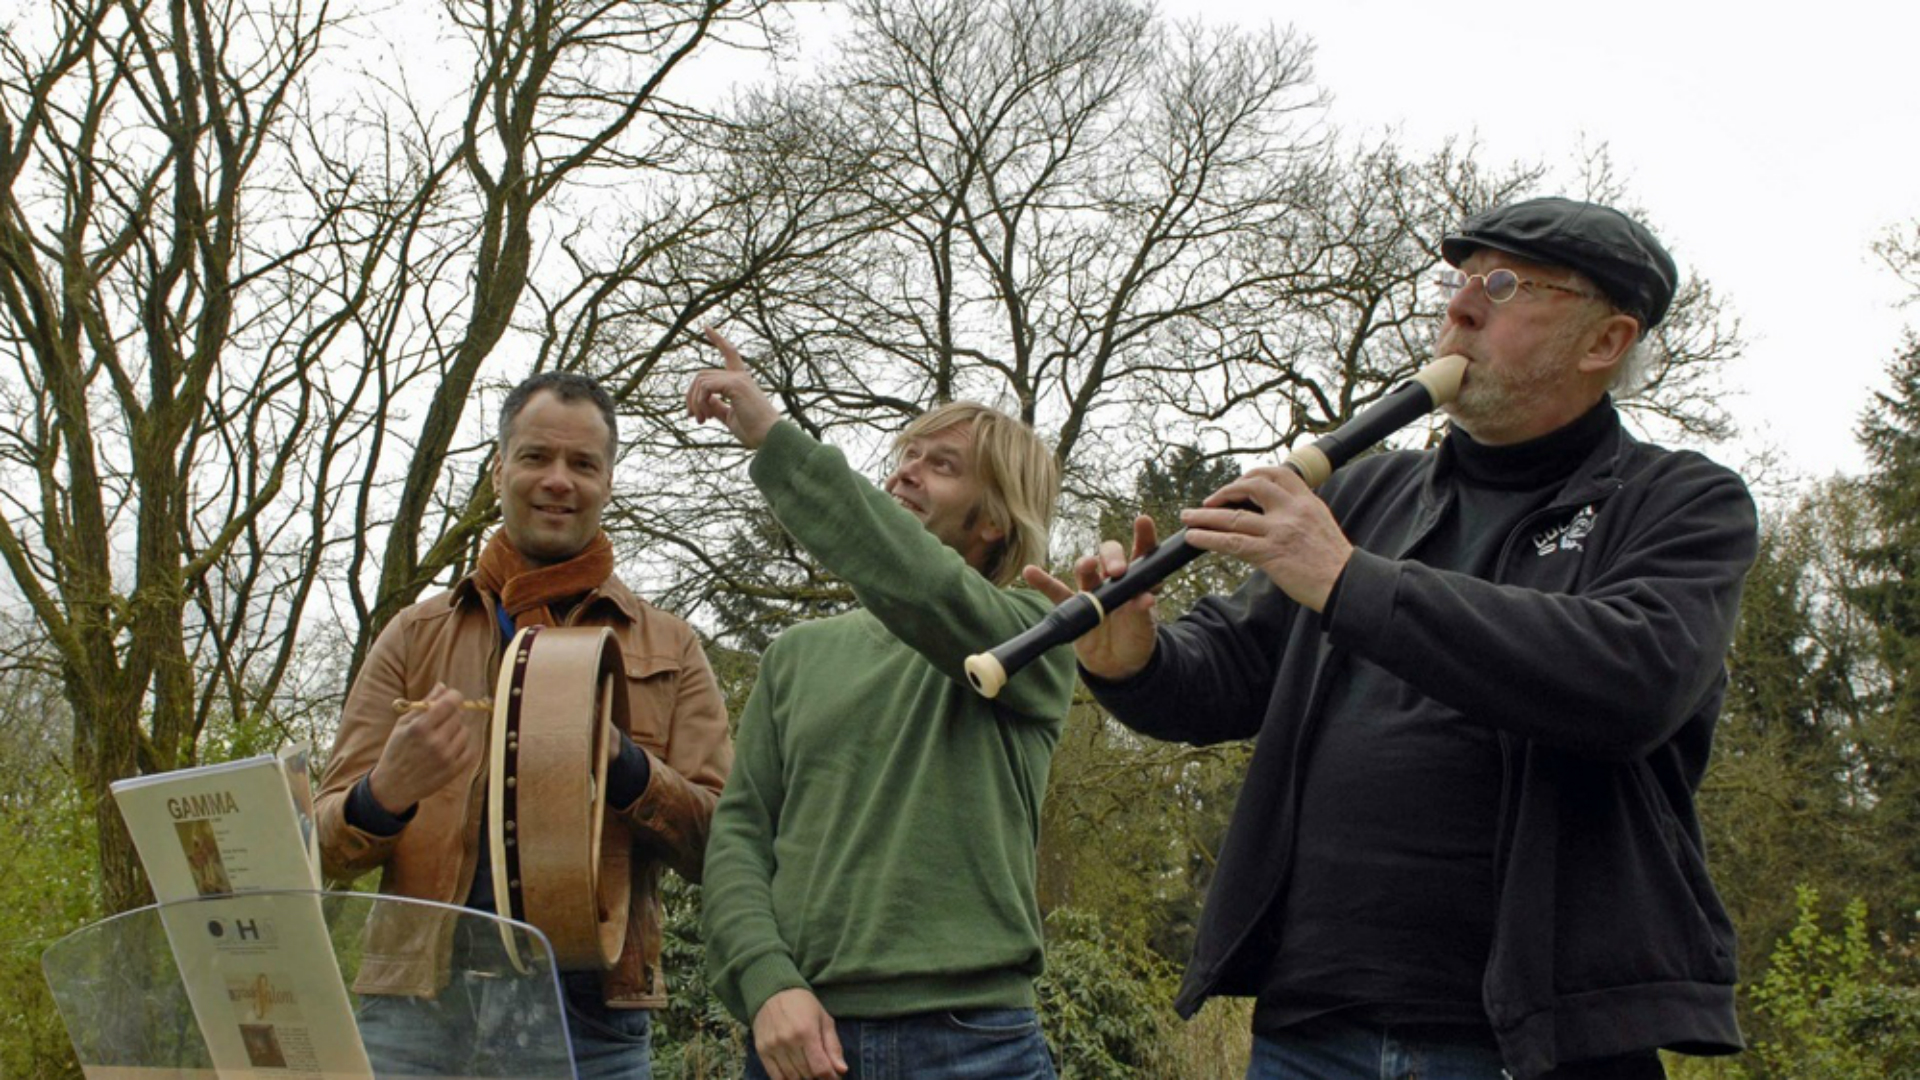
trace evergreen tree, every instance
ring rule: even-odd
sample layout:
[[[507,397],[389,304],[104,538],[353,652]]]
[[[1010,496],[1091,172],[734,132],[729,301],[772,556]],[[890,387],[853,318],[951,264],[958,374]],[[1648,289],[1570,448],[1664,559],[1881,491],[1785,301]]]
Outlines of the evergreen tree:
[[[1920,832],[1920,337],[1911,332],[1889,368],[1891,389],[1876,394],[1857,432],[1872,469],[1857,485],[1869,524],[1846,549],[1857,578],[1847,596],[1874,628],[1873,670],[1863,682],[1869,708],[1860,733],[1866,791],[1873,812],[1878,854],[1892,908],[1910,920],[1920,903]]]
[[[1148,460],[1138,471],[1130,501],[1105,508],[1099,518],[1100,537],[1129,543],[1134,515],[1145,514],[1154,520],[1158,537],[1164,540],[1180,529],[1179,511],[1200,506],[1207,496],[1241,475],[1242,469],[1233,459],[1206,455],[1191,446],[1173,446],[1159,460]],[[1246,567],[1230,559],[1206,556],[1169,578],[1156,589],[1158,615],[1164,619],[1174,618],[1202,596],[1233,591],[1246,576]]]
[[[1893,384],[1889,391],[1876,394],[1857,432],[1873,471],[1859,484],[1878,529],[1849,553],[1864,576],[1851,598],[1870,613],[1882,630],[1888,658],[1901,664],[1888,674],[1912,673],[1915,649],[1920,640],[1920,335],[1909,332],[1903,350],[1888,367]],[[1910,705],[1914,688],[1905,686]]]
[[[1849,781],[1844,735],[1851,725],[1849,678],[1853,654],[1830,606],[1818,604],[1822,569],[1816,558],[1832,512],[1843,504],[1821,493],[1763,524],[1756,560],[1746,582],[1739,625],[1728,662],[1729,683],[1710,772],[1699,799],[1714,877],[1739,933],[1741,971],[1761,972],[1779,940],[1795,924],[1795,887],[1815,880],[1841,899],[1861,893],[1864,884],[1851,877],[1860,810]]]
[[[1249,749],[1243,744],[1198,748],[1155,741],[1133,734],[1089,701],[1073,710],[1056,756],[1042,828],[1042,902],[1045,907],[1069,906],[1100,918],[1117,940],[1148,948],[1177,965],[1187,959],[1202,899],[1211,880],[1214,859],[1239,789]],[[1138,470],[1132,492],[1105,508],[1099,518],[1099,536],[1128,543],[1135,514],[1151,516],[1162,541],[1180,529],[1179,510],[1196,506],[1243,471],[1232,458],[1209,456],[1189,446],[1174,446]],[[1246,578],[1247,567],[1226,557],[1203,556],[1156,587],[1158,618],[1171,621],[1203,595],[1232,592]]]

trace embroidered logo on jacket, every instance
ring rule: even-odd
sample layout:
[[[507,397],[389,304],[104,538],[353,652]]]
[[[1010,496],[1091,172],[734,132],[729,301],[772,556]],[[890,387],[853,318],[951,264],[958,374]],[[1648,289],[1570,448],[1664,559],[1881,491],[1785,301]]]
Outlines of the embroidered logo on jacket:
[[[1533,543],[1538,556],[1545,557],[1557,551],[1583,550],[1582,540],[1592,531],[1595,518],[1595,508],[1590,504],[1577,511],[1567,522],[1544,530],[1534,536]]]

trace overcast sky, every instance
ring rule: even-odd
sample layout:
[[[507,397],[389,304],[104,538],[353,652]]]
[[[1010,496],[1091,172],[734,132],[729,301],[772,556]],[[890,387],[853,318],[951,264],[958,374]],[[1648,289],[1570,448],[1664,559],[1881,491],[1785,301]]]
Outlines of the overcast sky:
[[[1582,145],[1607,144],[1617,171],[1681,265],[1705,275],[1742,324],[1750,349],[1730,378],[1736,395],[1725,402],[1745,431],[1740,443],[1710,451],[1736,467],[1762,446],[1784,453],[1810,477],[1865,468],[1853,433],[1908,325],[1920,325],[1920,307],[1897,309],[1904,288],[1869,250],[1887,228],[1920,220],[1920,5],[1848,1],[1798,5],[1631,0],[1580,6],[1495,0],[1479,3],[1358,0],[1295,6],[1237,0],[1161,0],[1163,13],[1252,26],[1288,22],[1316,43],[1315,80],[1334,95],[1332,120],[1354,135],[1397,126],[1410,149],[1436,145],[1447,136],[1479,138],[1486,161],[1570,162]]]

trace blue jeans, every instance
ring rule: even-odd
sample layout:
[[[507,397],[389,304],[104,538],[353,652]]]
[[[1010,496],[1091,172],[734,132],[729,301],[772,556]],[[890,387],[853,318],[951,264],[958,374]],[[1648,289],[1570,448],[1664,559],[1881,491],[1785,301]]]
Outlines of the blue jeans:
[[[1508,1080],[1500,1054],[1484,1035],[1454,1034],[1442,1028],[1426,1027],[1403,1028],[1323,1018],[1289,1029],[1278,1039],[1256,1034],[1246,1080]],[[1539,1080],[1664,1080],[1666,1074],[1656,1052],[1649,1052],[1599,1061],[1564,1063]]]
[[[567,1077],[569,1049],[579,1080],[651,1080],[650,1011],[606,1008],[599,973],[561,975],[561,999],[556,1002],[550,988],[535,987],[509,976],[506,959],[490,929],[462,925],[456,936],[452,980],[434,999],[373,994],[361,997],[356,1019],[376,1076],[456,1076],[480,1078]]]
[[[878,1020],[836,1019],[836,1031],[850,1069],[843,1080],[1055,1080],[1052,1058],[1032,1009],[975,1009],[930,1013]],[[750,1045],[745,1070],[746,1080],[768,1080],[769,1075]]]
[[[610,1009],[605,1005],[600,986],[601,977],[596,973],[583,976],[566,976],[562,978],[569,1036],[579,1080],[651,1080],[650,1011],[643,1009]]]

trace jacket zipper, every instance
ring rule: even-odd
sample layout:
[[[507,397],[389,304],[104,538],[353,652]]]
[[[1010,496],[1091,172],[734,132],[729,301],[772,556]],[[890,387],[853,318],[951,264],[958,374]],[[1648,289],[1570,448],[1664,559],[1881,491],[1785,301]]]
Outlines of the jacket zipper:
[[[1287,821],[1290,828],[1297,828],[1298,807],[1303,796],[1303,776],[1307,754],[1304,750],[1316,734],[1323,719],[1324,698],[1330,673],[1338,670],[1338,657],[1326,651],[1318,657],[1304,723],[1290,752],[1288,781],[1290,793]],[[1212,995],[1219,983],[1224,966],[1264,924],[1291,873],[1293,846],[1290,840],[1274,889],[1237,939],[1221,952],[1199,986],[1201,1000]],[[1433,532],[1448,507],[1444,505],[1432,511],[1416,535],[1400,548],[1395,557],[1403,559]],[[1503,777],[1503,804],[1505,781]]]
[[[1494,924],[1500,923],[1500,909],[1511,851],[1511,803],[1516,770],[1514,737],[1506,730],[1497,730],[1496,734],[1502,760],[1502,783],[1495,841],[1494,881],[1496,906]],[[1616,481],[1603,486],[1590,498],[1559,501],[1527,515],[1510,532],[1497,559],[1493,579],[1495,584],[1508,582],[1512,558],[1519,538],[1530,533],[1538,523],[1588,506],[1597,507],[1611,498],[1622,486]]]

